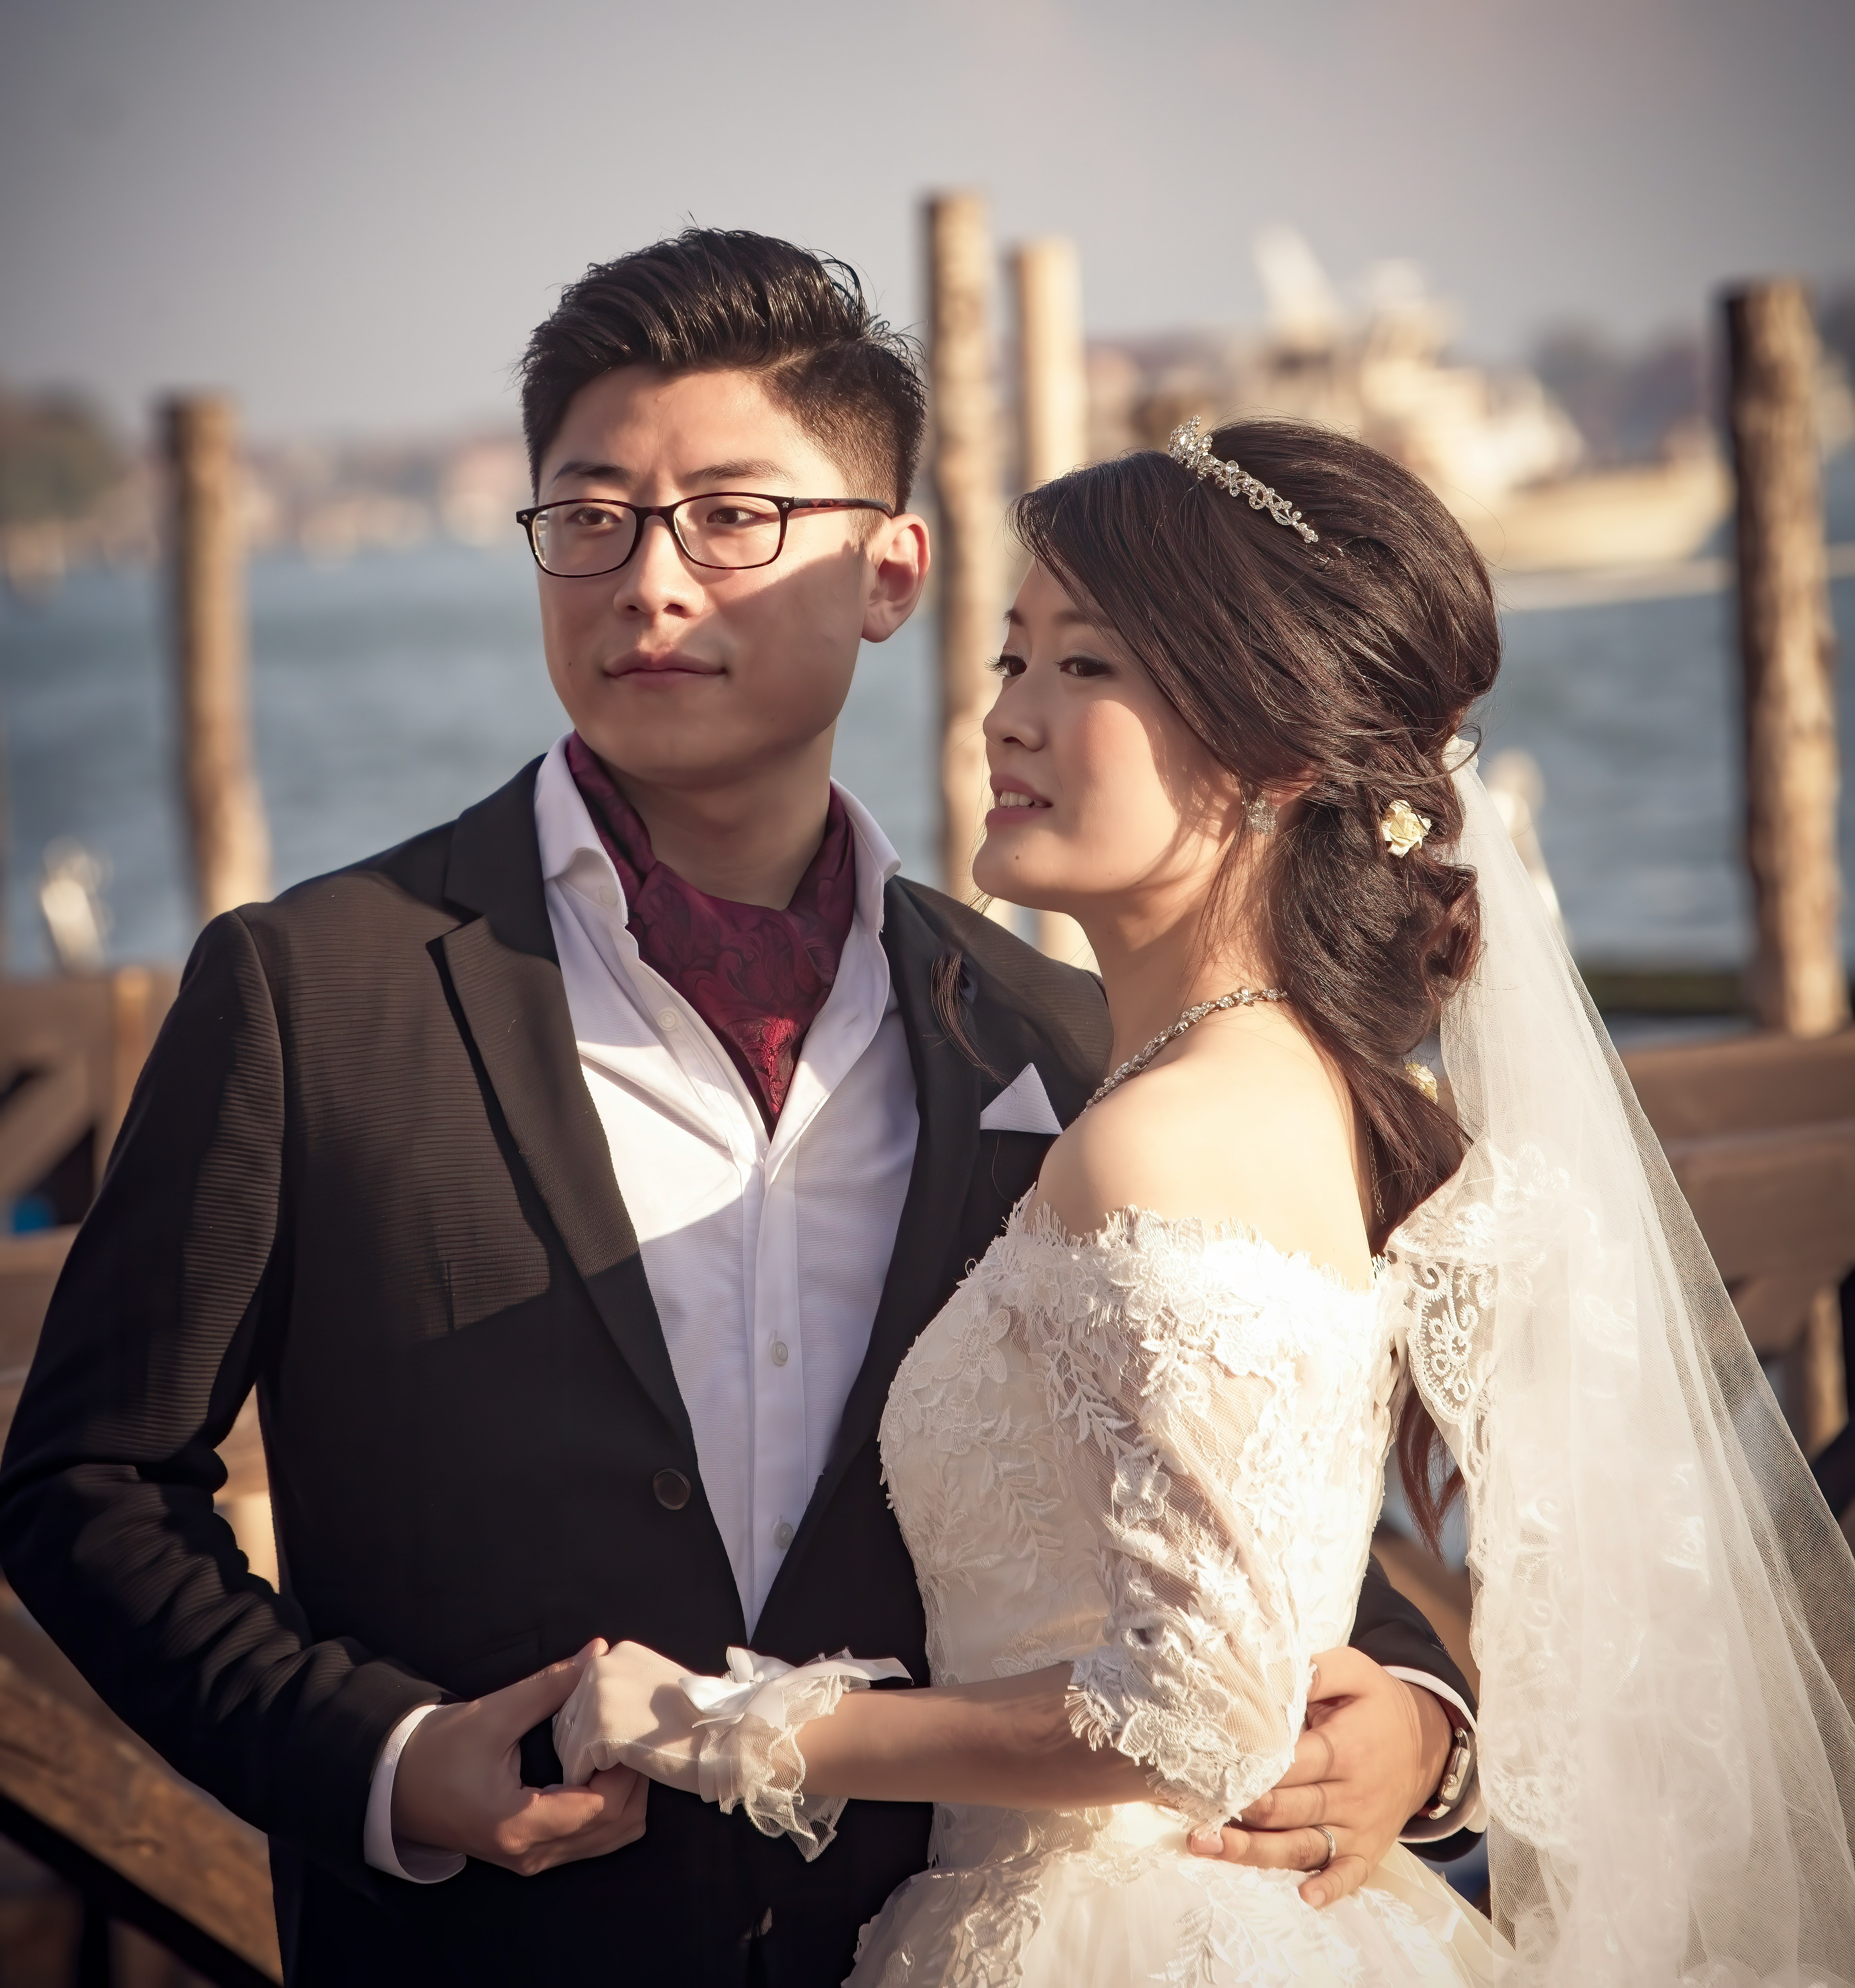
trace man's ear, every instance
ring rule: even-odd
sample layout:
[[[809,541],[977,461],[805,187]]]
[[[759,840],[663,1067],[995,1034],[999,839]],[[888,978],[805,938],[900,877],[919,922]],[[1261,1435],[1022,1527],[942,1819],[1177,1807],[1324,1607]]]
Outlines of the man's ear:
[[[926,521],[915,514],[905,512],[879,522],[867,545],[872,576],[861,632],[864,641],[874,643],[885,641],[907,620],[919,600],[931,563],[930,543]]]

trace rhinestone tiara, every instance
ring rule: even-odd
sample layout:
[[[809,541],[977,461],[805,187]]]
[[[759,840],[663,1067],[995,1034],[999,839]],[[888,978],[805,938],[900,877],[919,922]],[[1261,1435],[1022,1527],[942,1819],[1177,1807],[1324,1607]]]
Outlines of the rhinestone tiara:
[[[1318,534],[1278,492],[1242,469],[1234,461],[1222,461],[1214,454],[1209,438],[1200,433],[1200,418],[1194,415],[1173,430],[1167,451],[1172,458],[1201,478],[1212,481],[1233,496],[1246,498],[1252,509],[1267,510],[1278,524],[1296,529],[1308,543],[1318,543]]]

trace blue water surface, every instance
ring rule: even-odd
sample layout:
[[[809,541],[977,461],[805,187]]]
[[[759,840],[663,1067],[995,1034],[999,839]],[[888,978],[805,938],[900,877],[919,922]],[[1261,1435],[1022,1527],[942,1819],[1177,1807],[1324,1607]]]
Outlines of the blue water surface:
[[[328,566],[283,555],[256,561],[249,574],[256,741],[279,888],[351,860],[444,820],[494,788],[564,729],[539,650],[532,567],[520,545],[490,552],[442,544]],[[1747,904],[1738,852],[1738,678],[1729,593],[1510,614],[1504,674],[1485,715],[1489,750],[1522,746],[1540,761],[1548,785],[1542,837],[1580,957],[1599,962],[1736,965],[1747,948]],[[181,957],[196,928],[186,884],[161,580],[147,571],[81,571],[37,606],[0,595],[0,722],[5,735],[7,932],[14,971],[40,971],[50,963],[35,891],[46,845],[73,837],[108,858],[116,958]],[[924,617],[864,655],[839,735],[837,773],[882,818],[912,874],[933,879],[936,742],[931,624]],[[1855,580],[1833,587],[1845,757],[1855,758]],[[1855,454],[1830,466],[1831,538],[1855,539]],[[1845,782],[1842,840],[1845,871],[1855,875],[1855,812]]]

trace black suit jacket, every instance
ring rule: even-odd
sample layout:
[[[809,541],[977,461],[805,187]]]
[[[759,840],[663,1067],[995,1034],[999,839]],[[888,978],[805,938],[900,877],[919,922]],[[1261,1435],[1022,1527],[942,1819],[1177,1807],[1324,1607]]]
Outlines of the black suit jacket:
[[[779,1980],[841,1979],[860,1925],[925,1858],[929,1810],[913,1804],[852,1804],[834,1847],[815,1863],[687,1795],[655,1787],[639,1844],[526,1881],[477,1861],[442,1886],[418,1888],[369,1871],[361,1856],[366,1792],[386,1735],[417,1704],[499,1688],[598,1635],[636,1638],[709,1673],[746,1629],[607,1141],[581,1075],[543,894],[530,769],[451,826],[208,925],[143,1076],[98,1196],[59,1283],[0,1471],[0,1560],[26,1604],[114,1709],[181,1770],[270,1834],[286,1973],[293,1983],[496,1983],[604,1964],[628,1983],[738,1982],[754,1929]],[[897,881],[886,891],[884,938],[917,1078],[920,1139],[888,1279],[837,1440],[753,1634],[757,1648],[796,1662],[838,1648],[899,1657],[924,1681],[923,1618],[909,1561],[879,1482],[876,1425],[897,1362],[1033,1180],[1047,1140],[978,1128],[986,1099],[1030,1061],[1065,1122],[1098,1081],[1109,1036],[1100,989],[935,891]],[[250,1573],[212,1501],[224,1477],[213,1451],[256,1388],[283,1570],[281,1594]],[[1373,1570],[1356,1638],[1369,1653],[1461,1682],[1433,1635]],[[936,1019],[930,981],[956,955],[967,1033],[990,1077]],[[545,1726],[524,1745],[530,1780],[558,1777]],[[693,1487],[685,1503],[659,1495],[666,1471]]]

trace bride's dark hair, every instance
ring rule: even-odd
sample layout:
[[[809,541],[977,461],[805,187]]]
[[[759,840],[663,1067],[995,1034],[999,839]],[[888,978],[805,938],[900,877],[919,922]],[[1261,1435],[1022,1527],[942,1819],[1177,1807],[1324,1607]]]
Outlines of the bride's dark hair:
[[[1210,437],[1214,451],[1279,492],[1319,534],[1315,544],[1157,452],[1139,452],[1058,478],[1019,500],[1014,522],[1025,549],[1118,637],[1243,793],[1311,782],[1261,851],[1257,912],[1274,974],[1305,1027],[1344,1077],[1363,1119],[1376,1185],[1373,1249],[1457,1168],[1466,1143],[1452,1111],[1429,1100],[1405,1073],[1406,1060],[1435,1026],[1440,1003],[1474,965],[1480,938],[1474,874],[1444,855],[1463,826],[1447,749],[1497,675],[1501,639],[1488,575],[1461,527],[1422,482],[1383,455],[1346,436],[1296,421],[1253,419],[1220,427]],[[1440,1441],[1414,1391],[1408,1391],[1397,1435],[1399,1462],[1413,1517],[1433,1547],[1457,1477],[1437,1483]],[[1434,824],[1427,840],[1400,858],[1390,854],[1379,823],[1399,800]],[[1208,915],[1227,913],[1228,860]]]

